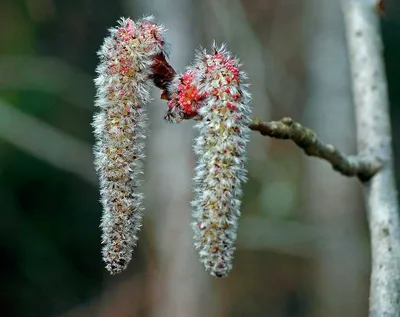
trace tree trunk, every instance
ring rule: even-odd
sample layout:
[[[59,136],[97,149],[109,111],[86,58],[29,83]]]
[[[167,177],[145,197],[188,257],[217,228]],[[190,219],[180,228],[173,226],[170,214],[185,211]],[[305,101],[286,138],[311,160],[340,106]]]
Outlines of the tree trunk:
[[[376,6],[378,0],[345,0],[343,4],[352,74],[352,81],[357,123],[358,145],[358,153],[372,157],[377,156],[383,164],[382,170],[369,182],[364,184],[365,199],[368,215],[371,243],[372,267],[370,286],[370,317],[395,317],[400,316],[400,224],[397,194],[394,181],[393,156],[391,141],[391,132],[387,86],[384,65],[382,58],[382,41],[380,35],[379,15]]]
[[[362,248],[359,221],[357,214],[360,209],[360,193],[355,179],[348,179],[334,172],[330,166],[323,162],[305,156],[305,175],[304,180],[305,208],[308,219],[334,237],[331,244],[319,244],[318,249],[319,256],[316,263],[314,275],[315,307],[314,316],[323,317],[355,317],[365,315],[367,302],[364,280],[365,273],[360,269],[365,267],[366,255]],[[310,31],[307,35],[306,42],[309,49],[309,98],[306,104],[304,124],[316,131],[321,139],[333,144],[346,153],[355,153],[355,131],[345,39],[339,0],[311,0],[306,2],[307,12],[305,19]]]

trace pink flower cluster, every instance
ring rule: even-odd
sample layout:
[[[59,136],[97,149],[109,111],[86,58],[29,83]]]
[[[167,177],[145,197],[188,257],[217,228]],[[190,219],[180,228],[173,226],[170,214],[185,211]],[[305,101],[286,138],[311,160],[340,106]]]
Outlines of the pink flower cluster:
[[[179,122],[185,119],[196,117],[198,113],[198,110],[207,94],[206,92],[200,92],[196,78],[195,78],[197,70],[188,69],[185,73],[180,76],[176,76],[168,88],[169,89],[170,97],[168,103],[168,110],[165,119],[170,122]]]

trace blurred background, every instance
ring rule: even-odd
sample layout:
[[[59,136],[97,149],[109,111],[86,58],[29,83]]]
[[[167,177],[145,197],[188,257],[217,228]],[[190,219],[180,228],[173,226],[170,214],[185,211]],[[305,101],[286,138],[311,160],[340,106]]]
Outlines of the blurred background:
[[[245,187],[234,268],[228,278],[216,279],[205,273],[192,246],[190,198],[194,159],[191,148],[193,121],[171,126],[163,122],[166,103],[157,99],[161,91],[154,90],[154,102],[148,106],[151,119],[151,133],[148,139],[146,170],[146,215],[140,241],[128,270],[112,278],[105,270],[101,259],[99,226],[101,214],[97,178],[94,171],[92,148],[94,141],[90,124],[93,114],[95,68],[98,62],[96,54],[109,28],[123,15],[138,19],[145,14],[152,14],[169,29],[167,36],[172,45],[170,61],[178,71],[183,71],[200,45],[210,47],[212,40],[223,42],[244,62],[244,70],[249,74],[254,101],[254,115],[270,121],[288,115],[316,130],[321,138],[348,153],[355,153],[355,126],[342,14],[338,0],[120,0],[116,1],[96,0],[2,0],[0,4],[0,282],[0,315],[6,317],[152,316],[157,317],[251,316],[292,317],[361,317],[367,315],[370,264],[368,232],[360,184],[355,180],[337,175],[327,163],[306,156],[290,142],[269,139],[253,133],[249,150],[249,180]],[[400,3],[395,0],[386,0],[386,14],[381,20],[391,104],[395,154],[400,157],[400,84]]]

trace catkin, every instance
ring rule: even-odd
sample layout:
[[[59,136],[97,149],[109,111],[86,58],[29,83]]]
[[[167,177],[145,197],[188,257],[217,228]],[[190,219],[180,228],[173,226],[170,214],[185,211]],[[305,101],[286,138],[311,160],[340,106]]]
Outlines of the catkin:
[[[247,78],[244,72],[240,70],[239,61],[233,58],[223,45],[219,48],[213,45],[213,54],[208,54],[205,50],[198,52],[194,63],[181,75],[176,75],[169,88],[170,99],[168,104],[169,108],[165,117],[168,122],[179,122],[186,118],[194,118],[199,121],[194,128],[199,132],[194,144],[194,151],[197,156],[197,162],[194,178],[194,198],[192,202],[194,222],[193,223],[195,246],[198,250],[200,259],[211,274],[218,277],[226,276],[231,269],[237,233],[238,219],[240,212],[242,189],[242,183],[246,181],[246,146],[249,140],[250,129],[249,128],[251,110],[250,105],[251,97],[245,82]]]
[[[195,198],[192,203],[194,220],[193,226],[195,233],[195,246],[199,251],[199,256],[205,267],[212,275],[219,277],[225,276],[231,271],[241,203],[242,189],[241,184],[247,180],[245,163],[246,159],[246,145],[249,139],[250,130],[247,126],[250,122],[250,95],[248,91],[248,86],[244,83],[246,76],[239,68],[239,62],[231,57],[229,52],[224,47],[218,48],[214,46],[214,54],[200,53],[197,57],[197,66],[204,71],[204,78],[199,90],[205,95],[203,106],[199,108],[198,114],[202,119],[194,128],[199,132],[199,136],[195,139],[194,150],[198,158],[194,179]]]
[[[94,150],[96,170],[99,176],[101,200],[103,208],[103,214],[101,222],[103,247],[102,254],[107,270],[112,274],[120,272],[126,268],[131,259],[133,249],[138,239],[137,235],[140,228],[143,209],[142,205],[143,195],[140,190],[145,146],[145,139],[147,134],[148,120],[145,106],[150,100],[152,68],[154,57],[164,53],[164,29],[160,26],[153,23],[152,17],[147,17],[135,22],[130,19],[121,19],[118,26],[109,30],[110,34],[105,40],[99,52],[100,63],[96,70],[98,77],[94,80],[97,91],[95,105],[101,110],[94,115],[93,125],[96,142]]]

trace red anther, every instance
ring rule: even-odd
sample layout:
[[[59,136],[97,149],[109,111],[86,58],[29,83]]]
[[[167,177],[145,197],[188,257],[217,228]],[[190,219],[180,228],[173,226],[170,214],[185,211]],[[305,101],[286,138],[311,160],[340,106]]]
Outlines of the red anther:
[[[227,102],[227,106],[230,110],[234,111],[238,108],[236,106],[229,102]]]

